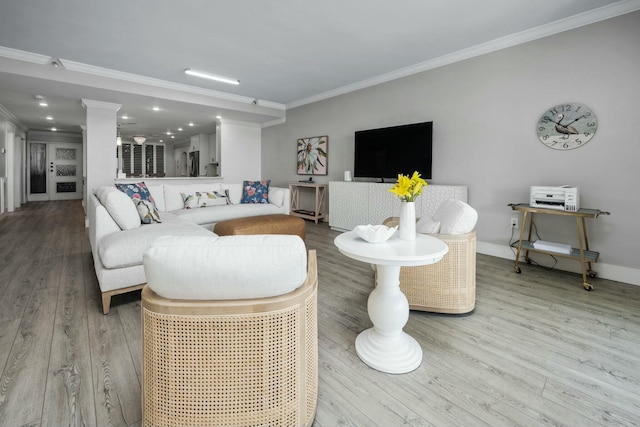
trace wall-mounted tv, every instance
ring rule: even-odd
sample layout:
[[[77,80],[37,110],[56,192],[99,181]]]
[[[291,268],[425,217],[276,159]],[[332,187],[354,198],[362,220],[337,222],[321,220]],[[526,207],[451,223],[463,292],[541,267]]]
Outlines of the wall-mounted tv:
[[[418,123],[377,129],[364,130],[355,132],[355,148],[354,177],[381,179],[397,179],[398,174],[411,175],[414,171],[418,171],[424,179],[431,179],[432,171],[432,134],[433,122]]]

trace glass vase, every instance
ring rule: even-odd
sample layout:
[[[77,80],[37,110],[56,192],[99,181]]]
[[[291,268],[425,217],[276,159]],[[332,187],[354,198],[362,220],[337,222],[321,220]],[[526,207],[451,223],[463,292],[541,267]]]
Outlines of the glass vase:
[[[400,209],[398,237],[404,240],[415,240],[416,236],[416,223],[415,202],[402,202]]]

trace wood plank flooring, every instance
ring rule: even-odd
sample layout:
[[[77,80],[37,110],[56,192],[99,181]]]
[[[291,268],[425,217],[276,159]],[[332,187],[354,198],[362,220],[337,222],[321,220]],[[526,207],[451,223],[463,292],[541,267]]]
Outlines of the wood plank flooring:
[[[366,310],[367,296],[373,288],[373,272],[369,266],[341,255],[332,243],[337,234],[326,225],[307,222],[307,247],[317,250],[319,266],[319,389],[318,408],[314,426],[640,426],[640,287],[594,278],[595,291],[584,292],[579,275],[522,264],[522,274],[515,274],[509,260],[479,255],[477,267],[477,308],[472,314],[457,316],[412,312],[405,330],[420,342],[424,353],[422,366],[407,375],[382,374],[364,365],[355,354],[354,343],[357,333],[371,326]],[[141,424],[140,395],[141,371],[140,292],[113,297],[111,313],[104,317],[80,201],[33,202],[0,218],[0,426],[137,426]]]

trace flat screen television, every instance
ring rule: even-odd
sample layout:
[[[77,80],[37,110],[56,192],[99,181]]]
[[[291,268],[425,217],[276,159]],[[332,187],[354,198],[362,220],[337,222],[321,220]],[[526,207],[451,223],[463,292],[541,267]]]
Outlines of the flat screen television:
[[[379,179],[384,182],[384,179],[397,179],[398,174],[411,175],[414,171],[418,171],[424,179],[431,179],[432,171],[432,132],[433,122],[418,123],[377,129],[364,130],[355,132],[354,177]]]

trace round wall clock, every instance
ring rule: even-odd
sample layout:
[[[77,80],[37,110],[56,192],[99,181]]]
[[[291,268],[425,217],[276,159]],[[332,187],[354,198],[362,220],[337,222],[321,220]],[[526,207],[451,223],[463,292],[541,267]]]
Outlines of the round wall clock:
[[[543,144],[550,148],[560,150],[568,150],[578,148],[584,145],[592,139],[597,129],[597,119],[594,113],[586,106],[576,103],[565,103],[553,107],[543,113],[537,124],[537,131],[538,137]]]

